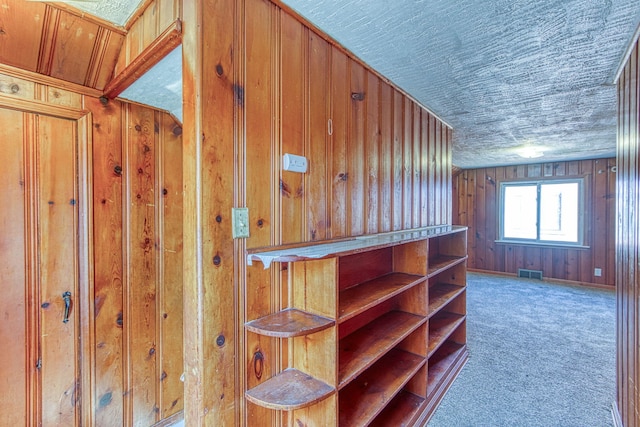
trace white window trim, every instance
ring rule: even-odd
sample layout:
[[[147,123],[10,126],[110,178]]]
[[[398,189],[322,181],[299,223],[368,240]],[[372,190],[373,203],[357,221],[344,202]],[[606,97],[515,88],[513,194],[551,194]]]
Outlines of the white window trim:
[[[498,205],[498,213],[499,217],[498,230],[499,238],[495,241],[498,243],[507,243],[533,245],[556,246],[586,248],[585,243],[585,220],[584,216],[585,208],[585,179],[581,177],[576,178],[525,180],[504,181],[500,183],[500,189]],[[539,239],[540,233],[540,197],[537,198],[537,234],[538,238],[534,239],[504,238],[504,200],[505,188],[510,186],[527,185],[537,185],[538,189],[538,197],[540,193],[540,186],[548,184],[562,184],[565,183],[578,183],[578,241],[574,242],[543,240]]]

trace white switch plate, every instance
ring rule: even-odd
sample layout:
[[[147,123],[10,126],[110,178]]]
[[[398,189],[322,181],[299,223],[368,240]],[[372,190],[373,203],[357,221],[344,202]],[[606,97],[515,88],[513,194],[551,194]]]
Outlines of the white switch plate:
[[[594,276],[598,277],[602,276],[602,269],[600,268],[595,268],[594,271]]]
[[[249,238],[249,219],[248,208],[232,208],[232,238]]]
[[[302,173],[306,173],[308,166],[308,162],[306,157],[287,153],[283,155],[282,162],[282,166],[285,171],[288,171]]]

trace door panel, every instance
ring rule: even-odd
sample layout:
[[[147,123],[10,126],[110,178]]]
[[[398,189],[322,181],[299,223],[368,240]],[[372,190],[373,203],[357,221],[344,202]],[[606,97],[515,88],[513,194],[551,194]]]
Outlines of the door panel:
[[[6,166],[0,169],[0,178],[10,189],[1,196],[0,225],[0,267],[4,294],[0,301],[0,313],[3,317],[2,339],[10,347],[0,355],[0,409],[5,423],[7,414],[12,422],[7,425],[79,425],[80,393],[79,384],[79,302],[77,298],[79,287],[78,210],[77,121],[29,113],[0,109],[0,126],[4,131],[0,152]],[[72,295],[68,321],[64,323],[65,305],[63,293],[69,291]]]
[[[78,291],[77,205],[76,182],[77,178],[75,122],[46,116],[37,116],[35,122],[36,135],[35,144],[37,171],[35,175],[37,196],[38,239],[39,295],[41,342],[41,354],[42,362],[41,377],[42,409],[43,425],[73,425],[76,418],[76,404],[79,397],[77,386],[79,380],[78,363],[77,299]],[[64,323],[65,303],[62,295],[70,291],[70,306],[68,322]]]

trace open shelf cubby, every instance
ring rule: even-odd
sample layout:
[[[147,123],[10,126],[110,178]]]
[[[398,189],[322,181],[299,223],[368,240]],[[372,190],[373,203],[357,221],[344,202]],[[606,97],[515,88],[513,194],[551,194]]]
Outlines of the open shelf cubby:
[[[265,268],[274,263],[287,263],[285,279],[288,283],[287,304],[282,310],[245,322],[245,329],[249,332],[282,340],[282,371],[245,391],[245,398],[256,405],[275,410],[292,411],[297,423],[333,426],[351,426],[424,425],[466,360],[466,227],[439,226],[317,243],[301,244],[248,251],[248,263],[261,262]]]

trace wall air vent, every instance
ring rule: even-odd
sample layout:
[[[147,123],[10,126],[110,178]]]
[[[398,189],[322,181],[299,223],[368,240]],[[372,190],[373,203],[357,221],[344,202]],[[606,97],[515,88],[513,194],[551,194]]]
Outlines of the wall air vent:
[[[521,278],[528,278],[542,280],[543,278],[542,271],[540,270],[518,269],[518,277]]]

